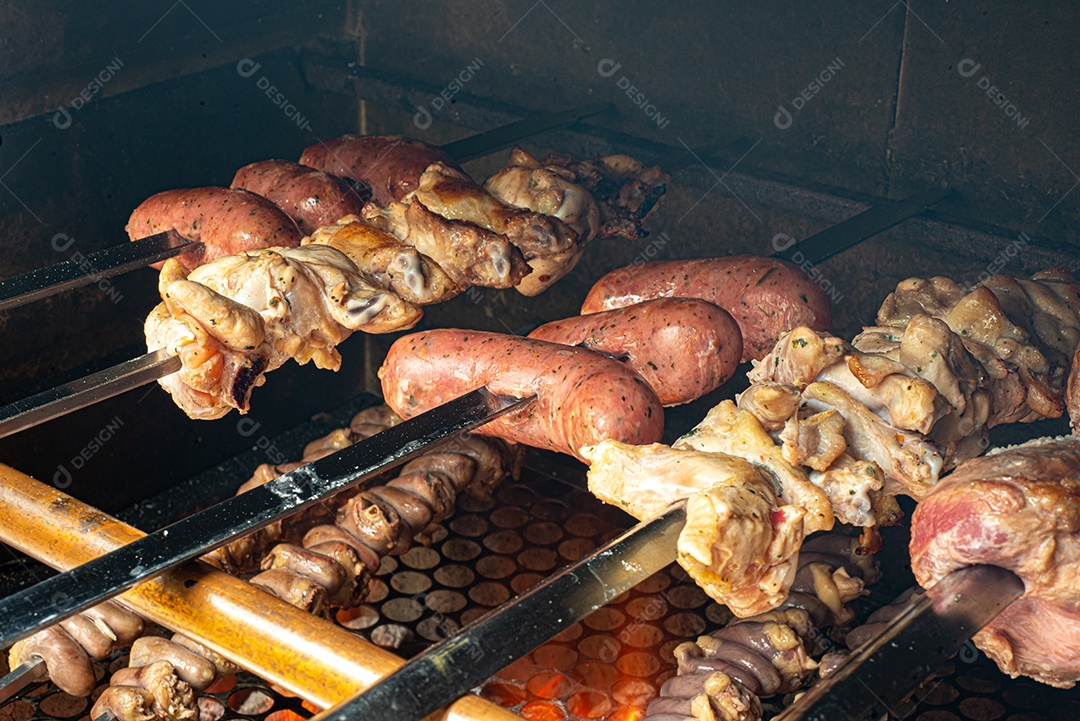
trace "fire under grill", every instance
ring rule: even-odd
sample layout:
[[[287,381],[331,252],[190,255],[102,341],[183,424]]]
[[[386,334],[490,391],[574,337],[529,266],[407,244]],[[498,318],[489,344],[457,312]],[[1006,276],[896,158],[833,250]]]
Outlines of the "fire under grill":
[[[386,557],[362,606],[332,613],[330,620],[336,625],[404,658],[411,658],[633,526],[633,518],[593,497],[585,488],[583,467],[557,455],[531,450],[519,481],[506,480],[488,499],[460,496],[454,513],[441,524],[428,545],[415,545],[403,555]],[[473,693],[530,721],[637,721],[662,684],[675,673],[674,648],[730,621],[730,611],[710,600],[674,563],[489,678]],[[947,668],[891,714],[890,721],[1071,721],[1080,715],[1080,691],[1052,689],[1026,679],[1010,680],[969,643]],[[180,486],[181,493],[162,494],[122,511],[119,517],[150,530],[228,495],[266,455],[268,447],[292,457],[310,440],[346,422],[352,414],[376,401],[367,395],[265,442]],[[318,709],[246,672],[219,680],[199,698],[200,721],[291,721],[312,716]],[[0,721],[47,719],[88,721],[88,710],[114,670],[127,666],[125,654],[98,663],[100,687],[91,700],[69,696],[48,683],[35,684],[0,709]],[[860,619],[914,582],[905,564],[903,528],[886,529],[885,549],[879,554],[883,576],[861,603]],[[38,580],[52,571],[23,559],[1,581],[10,587]],[[766,719],[780,712],[793,697],[765,699]],[[835,632],[825,642],[842,645],[842,633]],[[168,634],[159,627],[150,633]]]

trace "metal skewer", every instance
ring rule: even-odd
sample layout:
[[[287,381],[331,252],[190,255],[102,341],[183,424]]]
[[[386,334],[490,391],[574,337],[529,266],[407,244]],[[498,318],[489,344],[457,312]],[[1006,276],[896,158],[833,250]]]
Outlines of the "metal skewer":
[[[517,399],[498,396],[482,387],[464,395],[240,495],[228,499],[103,556],[0,600],[0,648],[5,648],[43,628],[59,622],[189,560],[195,559],[234,540],[404,463],[420,453],[458,433],[472,429],[531,403],[535,396]]]
[[[0,408],[0,438],[113,396],[176,371],[180,367],[166,362],[161,357],[148,354],[71,383],[69,387],[77,386],[82,390],[77,394],[64,391],[63,387],[27,398]],[[778,252],[772,256],[801,264],[815,265],[910,217],[923,211],[949,194],[949,190],[936,190],[918,194],[897,202],[883,201],[844,221]],[[106,384],[117,384],[114,390],[94,387]],[[133,367],[141,369],[138,377],[130,373]]]
[[[47,670],[45,662],[40,656],[34,656],[0,679],[0,705],[12,698],[21,691],[35,682],[45,679]]]
[[[579,561],[554,574],[520,596],[497,607],[456,634],[436,644],[361,694],[315,717],[319,721],[348,721],[371,718],[391,718],[397,721],[416,721],[464,694],[511,663],[671,563],[676,559],[676,541],[686,521],[685,502],[679,502],[657,517],[641,523]]]

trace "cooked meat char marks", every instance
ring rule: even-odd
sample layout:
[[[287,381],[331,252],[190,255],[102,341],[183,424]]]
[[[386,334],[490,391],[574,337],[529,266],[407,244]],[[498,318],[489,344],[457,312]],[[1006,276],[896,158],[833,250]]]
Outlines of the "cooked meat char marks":
[[[461,170],[452,158],[439,148],[401,136],[368,136],[346,135],[338,138],[321,141],[305,149],[300,158],[300,163],[340,177],[360,182],[371,188],[373,200],[383,206],[402,199],[417,188],[421,174],[433,163],[440,162],[454,169]]]
[[[821,651],[814,642],[823,639],[816,629],[847,623],[853,616],[852,602],[863,594],[864,585],[877,580],[877,569],[871,557],[859,554],[860,545],[856,538],[831,533],[813,537],[805,542],[791,597],[778,609],[750,618],[738,620],[693,642],[685,642],[675,649],[679,673],[664,683],[659,696],[647,706],[645,721],[758,721],[763,717],[760,697],[795,692],[807,684],[818,665],[810,656]]]
[[[347,215],[358,215],[366,202],[349,183],[342,179],[320,170],[286,160],[267,160],[250,164],[238,170],[233,179],[231,187],[247,190],[270,200],[295,222],[301,232],[306,235]]]
[[[48,676],[62,690],[74,696],[88,696],[97,684],[92,661],[106,658],[117,648],[128,645],[143,632],[143,620],[114,601],[108,601],[72,617],[58,625],[46,629],[13,645],[9,652],[9,666],[13,669],[35,656],[45,659]]]
[[[186,253],[176,257],[186,272],[221,257],[267,247],[296,247],[300,245],[301,234],[294,221],[268,199],[244,190],[227,188],[208,187],[202,188],[168,190],[152,196],[139,205],[130,216],[126,229],[131,241],[173,229],[182,237],[203,243],[203,249]]]
[[[550,154],[538,162],[541,167],[566,169],[570,174],[569,179],[591,192],[600,209],[602,226],[598,233],[600,237],[623,237],[635,239],[645,235],[640,224],[653,212],[666,191],[666,186],[672,179],[657,166],[647,167],[629,156],[621,155],[608,156],[594,160],[578,160],[569,156]]]

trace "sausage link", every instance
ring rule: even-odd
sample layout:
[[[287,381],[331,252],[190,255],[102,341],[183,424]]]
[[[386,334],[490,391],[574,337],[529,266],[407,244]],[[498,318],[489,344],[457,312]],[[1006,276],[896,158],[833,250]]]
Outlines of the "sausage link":
[[[699,298],[714,303],[730,313],[738,323],[743,337],[742,361],[762,359],[771,349],[780,334],[804,324],[816,330],[827,330],[831,323],[831,304],[824,290],[795,265],[773,258],[748,255],[736,255],[719,258],[646,262],[624,267],[610,272],[595,283],[582,306],[582,314],[614,309],[654,298],[667,297]]]
[[[579,449],[610,438],[633,444],[647,444],[659,441],[663,430],[663,408],[658,396],[640,376],[616,361],[593,351],[508,335],[463,330],[443,329],[412,334],[399,339],[391,348],[379,372],[385,401],[401,416],[408,418],[486,384],[491,392],[517,397],[536,395],[536,402],[485,425],[478,432],[544,449],[567,453],[584,461]]]
[[[322,141],[306,148],[300,158],[300,163],[344,178],[363,183],[371,188],[373,200],[384,206],[399,200],[417,188],[421,174],[433,163],[440,162],[460,171],[460,168],[450,156],[438,148],[401,136],[368,136],[346,135],[338,138]]]
[[[645,301],[613,310],[559,320],[540,326],[529,334],[530,338],[569,345],[577,345],[617,357],[642,376],[656,392],[662,403],[667,406],[690,402],[719,387],[733,374],[742,356],[742,336],[738,325],[728,312],[707,301],[691,298],[663,298]]]
[[[186,273],[217,258],[266,247],[299,247],[301,235],[294,221],[267,199],[245,190],[214,187],[168,190],[152,196],[139,205],[130,216],[126,229],[131,241],[173,229],[182,237],[203,243],[203,249],[186,253],[176,257]]]
[[[45,629],[13,645],[9,652],[9,665],[13,669],[35,656],[42,658],[45,662],[48,676],[61,690],[71,695],[83,697],[90,695],[97,683],[92,663],[86,651],[61,626],[57,625]]]
[[[247,190],[269,200],[293,220],[303,234],[308,235],[320,227],[330,224],[347,215],[358,215],[366,201],[344,180],[323,171],[286,160],[267,160],[253,163],[237,170],[230,187]]]

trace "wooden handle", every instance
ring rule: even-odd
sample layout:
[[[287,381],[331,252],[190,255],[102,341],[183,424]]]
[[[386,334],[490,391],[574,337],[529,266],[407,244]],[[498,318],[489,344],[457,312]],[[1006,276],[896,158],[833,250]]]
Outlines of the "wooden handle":
[[[402,659],[325,620],[306,613],[249,584],[201,562],[192,562],[159,576],[118,597],[137,613],[163,626],[198,641],[270,683],[277,685],[322,708],[333,706],[367,688],[402,665]],[[57,570],[67,570],[108,553],[146,534],[8,466],[0,464],[0,540]],[[476,696],[466,695],[431,718],[467,721],[520,721],[518,716]]]

